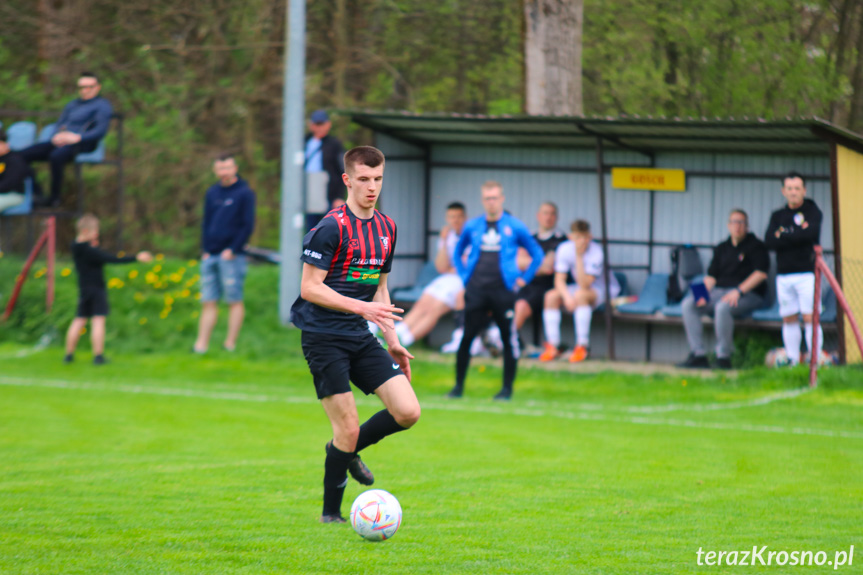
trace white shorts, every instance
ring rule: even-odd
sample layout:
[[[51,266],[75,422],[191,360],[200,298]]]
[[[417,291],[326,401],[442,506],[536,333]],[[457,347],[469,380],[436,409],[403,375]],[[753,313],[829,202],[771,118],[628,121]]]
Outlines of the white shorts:
[[[458,295],[465,289],[461,277],[455,273],[447,273],[437,277],[423,290],[423,294],[427,294],[447,305],[450,309],[455,309]]]
[[[776,295],[779,305],[779,312],[782,317],[786,317],[799,314],[809,315],[813,313],[815,275],[812,271],[802,273],[776,275]]]
[[[604,286],[591,286],[591,288],[596,294],[596,300],[593,304],[592,308],[595,309],[603,304],[605,300],[605,290]],[[610,297],[613,299],[619,295],[620,287],[613,284],[610,288]],[[574,295],[579,286],[576,284],[569,284],[568,287],[570,295]]]

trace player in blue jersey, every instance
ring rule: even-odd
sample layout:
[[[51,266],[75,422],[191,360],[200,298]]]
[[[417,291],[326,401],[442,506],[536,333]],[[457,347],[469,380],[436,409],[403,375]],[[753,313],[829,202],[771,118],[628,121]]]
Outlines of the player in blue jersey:
[[[302,330],[302,348],[313,377],[317,394],[332,426],[333,438],[326,446],[323,511],[320,521],[324,523],[342,523],[341,506],[348,473],[361,484],[371,485],[375,479],[357,453],[389,435],[410,428],[420,417],[420,406],[410,383],[410,359],[414,358],[399,342],[393,326],[403,310],[392,305],[387,287],[387,276],[391,269],[396,242],[396,227],[393,221],[375,208],[382,186],[385,158],[377,148],[362,146],[349,150],[344,157],[345,172],[342,177],[348,192],[347,203],[330,211],[303,239],[301,294],[291,308],[291,321]],[[386,407],[360,426],[350,382],[366,394],[375,393]],[[386,351],[368,329],[368,321],[378,325],[388,346]]]

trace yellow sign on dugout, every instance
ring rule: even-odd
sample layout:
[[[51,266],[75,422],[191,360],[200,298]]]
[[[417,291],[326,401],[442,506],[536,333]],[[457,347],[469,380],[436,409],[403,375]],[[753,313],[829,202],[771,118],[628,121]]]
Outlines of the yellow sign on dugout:
[[[675,191],[682,192],[686,190],[685,183],[685,171],[678,169],[630,168],[612,168],[612,187],[620,189],[653,190],[660,191]]]

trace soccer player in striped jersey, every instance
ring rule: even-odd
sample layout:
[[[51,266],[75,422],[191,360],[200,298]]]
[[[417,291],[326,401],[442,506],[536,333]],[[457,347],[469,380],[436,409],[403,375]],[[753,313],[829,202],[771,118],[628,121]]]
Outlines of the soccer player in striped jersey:
[[[291,321],[302,330],[302,348],[313,378],[317,394],[332,426],[333,439],[326,444],[323,511],[320,521],[324,523],[342,523],[341,506],[348,473],[361,484],[371,485],[375,479],[357,453],[389,435],[410,428],[420,417],[420,406],[410,383],[410,359],[414,358],[398,341],[394,324],[403,310],[392,305],[387,286],[387,276],[391,269],[397,236],[394,222],[375,208],[382,186],[385,158],[377,148],[362,146],[349,150],[344,157],[345,172],[342,177],[348,192],[347,203],[331,210],[303,239],[301,294],[291,308]],[[375,393],[386,407],[360,426],[350,381],[367,395]],[[388,346],[386,351],[368,329],[368,321],[378,325]]]

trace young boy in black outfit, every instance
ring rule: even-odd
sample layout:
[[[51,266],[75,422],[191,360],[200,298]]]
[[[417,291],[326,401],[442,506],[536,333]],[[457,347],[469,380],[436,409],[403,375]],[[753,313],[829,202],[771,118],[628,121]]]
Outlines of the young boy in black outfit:
[[[119,257],[98,249],[99,221],[93,214],[85,214],[76,222],[77,236],[72,248],[75,267],[78,275],[79,298],[76,316],[69,327],[66,337],[66,352],[64,363],[71,363],[74,358],[74,352],[83,329],[90,318],[91,326],[91,340],[94,357],[94,364],[99,365],[106,363],[104,356],[105,322],[109,310],[106,284],[104,278],[104,264],[109,263],[125,263],[137,261],[144,263],[152,262],[152,255],[144,250],[133,256]]]

